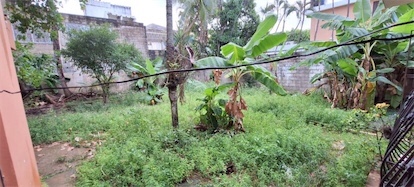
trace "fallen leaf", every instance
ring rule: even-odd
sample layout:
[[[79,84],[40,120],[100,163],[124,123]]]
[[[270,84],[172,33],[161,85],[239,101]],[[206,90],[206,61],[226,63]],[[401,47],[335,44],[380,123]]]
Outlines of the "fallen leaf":
[[[93,144],[90,143],[85,143],[84,146],[89,147]]]
[[[96,155],[93,154],[86,157],[88,158],[86,159],[90,159],[94,157]]]
[[[51,147],[61,144],[59,142],[55,142],[51,144],[47,147]]]
[[[339,151],[344,149],[345,147],[345,143],[342,139],[341,141],[334,142],[332,145],[333,149],[338,150],[339,150]]]
[[[36,151],[38,152],[42,150],[42,148],[37,148]]]
[[[70,146],[69,146],[67,149],[67,151],[71,151],[75,148]]]
[[[76,178],[76,174],[73,174],[69,177],[72,178]]]
[[[89,153],[86,155],[91,156],[93,155],[93,154],[92,150],[89,150]]]
[[[40,157],[44,156],[44,154],[38,154],[39,158]]]
[[[75,137],[75,141],[78,142],[82,139],[79,137]]]

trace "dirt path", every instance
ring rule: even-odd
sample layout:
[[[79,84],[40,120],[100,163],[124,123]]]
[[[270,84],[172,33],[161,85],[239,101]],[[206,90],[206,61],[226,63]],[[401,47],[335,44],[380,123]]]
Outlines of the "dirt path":
[[[381,181],[380,173],[377,171],[371,171],[368,176],[367,183],[366,182],[366,187],[379,187],[380,185],[380,179]]]
[[[75,186],[76,174],[76,166],[81,162],[86,159],[94,157],[95,151],[94,147],[84,148],[77,148],[73,147],[68,143],[62,143],[56,142],[49,145],[34,146],[36,156],[39,173],[42,178],[42,182],[47,184],[50,187],[70,187]]]

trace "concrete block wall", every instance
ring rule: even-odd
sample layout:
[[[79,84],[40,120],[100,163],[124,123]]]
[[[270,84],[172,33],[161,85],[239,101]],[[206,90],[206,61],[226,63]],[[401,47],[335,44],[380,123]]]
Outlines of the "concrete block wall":
[[[146,30],[145,26],[141,23],[135,22],[130,20],[110,19],[101,18],[76,15],[66,14],[62,14],[65,20],[65,24],[68,30],[73,29],[85,29],[92,25],[96,25],[109,24],[119,35],[119,41],[128,43],[133,44],[136,48],[140,50],[144,57],[148,57],[148,52],[147,41]],[[66,42],[67,38],[62,40],[60,45],[64,46]]]
[[[144,58],[149,58],[147,43],[146,30],[145,26],[141,23],[134,22],[130,20],[125,20],[98,18],[78,15],[62,14],[66,28],[66,33],[61,32],[59,38],[62,50],[64,48],[69,38],[68,37],[67,32],[73,29],[88,29],[92,25],[109,24],[113,30],[119,34],[119,42],[126,42],[134,45],[142,54]],[[63,69],[65,77],[70,78],[70,81],[66,84],[69,86],[87,86],[98,82],[97,80],[89,75],[81,72],[81,70],[76,67],[67,59],[63,59]],[[33,52],[39,54],[43,53],[53,55],[53,46],[51,42],[47,43],[43,43],[35,42],[33,46]],[[129,90],[131,87],[132,81],[131,83],[115,84],[111,86],[111,91],[116,92],[121,92]],[[117,81],[130,79],[125,72],[121,72],[114,75],[114,81]],[[73,92],[78,92],[99,91],[101,87],[91,87],[93,88],[77,89],[72,89]]]
[[[144,58],[153,57],[163,54],[163,51],[153,51],[149,52],[147,42],[152,41],[164,41],[165,33],[152,31],[148,33],[145,26],[141,23],[134,22],[129,20],[109,19],[91,17],[75,15],[63,14],[64,18],[65,18],[66,30],[75,29],[86,29],[90,27],[89,25],[103,24],[107,23],[111,25],[113,29],[119,33],[120,41],[130,43],[137,47],[142,53]],[[290,69],[304,59],[302,58],[279,61],[276,66],[271,68],[270,64],[262,65],[273,72],[278,78],[279,83],[289,92],[302,92],[309,88],[314,87],[310,82],[311,78],[316,74],[324,71],[324,67],[321,65],[316,65],[308,67],[304,66],[292,70]],[[83,73],[78,69],[68,60],[64,60],[64,73],[66,77],[71,78],[71,82],[68,82],[68,86],[77,86],[90,85],[97,80]],[[36,43],[34,46],[34,52],[39,53],[53,54],[53,50],[52,43]],[[211,71],[204,71],[200,72],[195,72],[191,73],[191,77],[200,81],[208,81],[211,73]],[[112,85],[112,91],[117,92],[127,91],[131,86],[132,83]],[[124,80],[131,79],[123,72],[115,75],[115,80]],[[63,49],[69,37],[64,33],[61,33],[60,37],[60,41]],[[73,92],[86,91],[90,91],[90,89],[74,89]],[[91,90],[100,90],[96,87]]]
[[[320,64],[311,66],[300,66],[293,69],[290,68],[294,67],[305,58],[298,58],[296,59],[292,59],[278,62],[276,71],[276,75],[280,84],[289,92],[302,92],[310,88],[314,87],[319,83],[311,84],[310,82],[311,78],[315,75],[324,71],[324,66]],[[313,57],[308,57],[311,58]]]
[[[119,33],[119,41],[122,42],[133,44],[142,54],[143,58],[147,58],[149,57],[148,50],[147,42],[146,33],[145,27],[125,26],[118,26],[120,27],[116,27],[113,29]]]

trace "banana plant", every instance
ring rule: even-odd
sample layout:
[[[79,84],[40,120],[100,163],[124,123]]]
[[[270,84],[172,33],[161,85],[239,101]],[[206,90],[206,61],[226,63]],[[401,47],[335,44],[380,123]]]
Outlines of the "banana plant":
[[[344,46],[334,49],[326,51],[315,58],[308,60],[306,64],[323,63],[328,67],[326,72],[321,76],[328,77],[331,81],[331,86],[333,107],[340,106],[350,108],[354,108],[369,109],[373,104],[377,82],[381,82],[394,86],[398,89],[402,89],[398,85],[381,75],[382,72],[393,72],[387,69],[392,67],[385,67],[382,69],[377,69],[378,64],[373,58],[373,53],[378,50],[378,42],[366,42],[361,44],[352,46]],[[356,0],[353,11],[355,18],[352,19],[344,16],[317,12],[312,13],[308,16],[327,22],[321,27],[336,31],[337,42],[313,42],[306,44],[308,48],[328,47],[351,40],[358,37],[357,41],[368,40],[374,38],[383,38],[393,31],[388,29],[374,34],[368,34],[371,32],[396,22],[401,18],[400,7],[385,8],[381,1],[376,10],[372,13],[370,0]],[[349,98],[344,102],[343,98]]]
[[[243,122],[244,115],[242,110],[247,110],[247,105],[241,94],[241,86],[240,82],[243,76],[249,74],[256,80],[268,88],[273,92],[279,95],[287,95],[286,91],[278,84],[277,79],[274,75],[263,67],[258,65],[248,65],[256,59],[262,56],[262,54],[272,48],[281,44],[286,41],[287,37],[286,33],[274,33],[270,34],[270,30],[273,28],[277,21],[277,15],[269,15],[260,23],[256,31],[246,45],[240,46],[231,42],[221,47],[221,53],[224,57],[208,57],[196,61],[196,66],[201,67],[225,67],[241,65],[247,65],[245,66],[230,69],[229,76],[232,80],[234,86],[227,92],[229,99],[225,106],[225,110],[231,120],[232,125],[236,131],[244,131]]]
[[[145,97],[145,101],[150,104],[154,105],[162,101],[162,97],[164,93],[163,91],[156,82],[157,81],[157,77],[153,76],[154,77],[143,78],[145,79],[140,79],[136,82],[136,86],[140,89],[146,89],[147,96]],[[138,63],[134,62],[130,64],[129,69],[140,77],[141,76],[150,75],[161,72],[161,68],[163,67],[162,63],[162,59],[158,58],[153,61],[147,59],[145,63],[145,67]]]
[[[220,92],[234,85],[232,83],[228,83],[226,84],[219,85],[210,88],[206,88],[204,92],[205,97],[202,99],[197,99],[203,102],[194,110],[200,113],[200,123],[199,128],[203,129],[205,128],[210,129],[214,131],[220,128],[232,128],[228,126],[229,122],[229,119],[225,110],[225,105],[226,107],[227,100],[221,99],[216,98]]]

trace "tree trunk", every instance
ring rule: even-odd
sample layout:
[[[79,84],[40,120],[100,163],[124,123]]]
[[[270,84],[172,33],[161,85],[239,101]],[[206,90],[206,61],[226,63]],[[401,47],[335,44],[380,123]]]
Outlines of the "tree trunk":
[[[334,0],[332,0],[332,14],[334,15],[335,14],[335,10],[333,9],[335,9]],[[334,41],[334,30],[332,30],[331,35],[331,41]]]
[[[305,13],[307,9],[306,6],[307,3],[306,0],[304,0],[303,5],[304,6],[303,9],[301,18],[302,20],[301,19],[301,24],[300,31],[303,31],[303,27],[305,19]]]
[[[278,30],[283,18],[283,16],[282,16],[279,21],[276,27],[276,32],[280,32]],[[279,16],[278,14],[278,18],[279,20]]]
[[[56,38],[52,38],[53,45],[54,57],[56,61],[56,65],[57,71],[59,78],[60,86],[65,88],[63,90],[65,97],[67,97],[73,94],[71,92],[68,88],[66,88],[67,86],[63,71],[63,66],[61,57],[60,53],[61,47],[60,49],[59,35],[58,33]],[[59,33],[58,31],[55,32]]]
[[[350,7],[350,0],[348,0],[347,3],[347,17],[349,17]]]
[[[173,42],[172,13],[172,0],[166,0],[166,10],[167,30],[166,61],[166,65],[168,70],[172,70],[171,64],[174,63],[174,49]],[[172,125],[174,129],[178,129],[179,125],[178,116],[177,95],[177,87],[178,85],[176,73],[173,73],[169,74],[169,79],[167,84],[171,106]]]
[[[298,11],[300,12],[297,14],[298,22],[294,30],[295,31],[299,30],[298,29],[301,24],[302,18],[302,11],[301,13],[302,10],[300,6]]]
[[[103,94],[103,103],[106,104],[108,100],[109,90],[109,85],[107,84],[105,84],[101,86]]]
[[[169,97],[171,106],[172,120],[172,125],[174,129],[178,129],[179,125],[178,112],[178,107],[177,100],[178,102],[177,93],[177,86],[170,86],[168,87],[169,93]]]
[[[316,38],[319,28],[320,21],[321,20],[317,19],[317,22],[314,35],[313,38],[314,42],[316,39]],[[321,4],[320,6],[320,0],[318,0],[318,12],[320,12],[320,8]]]

